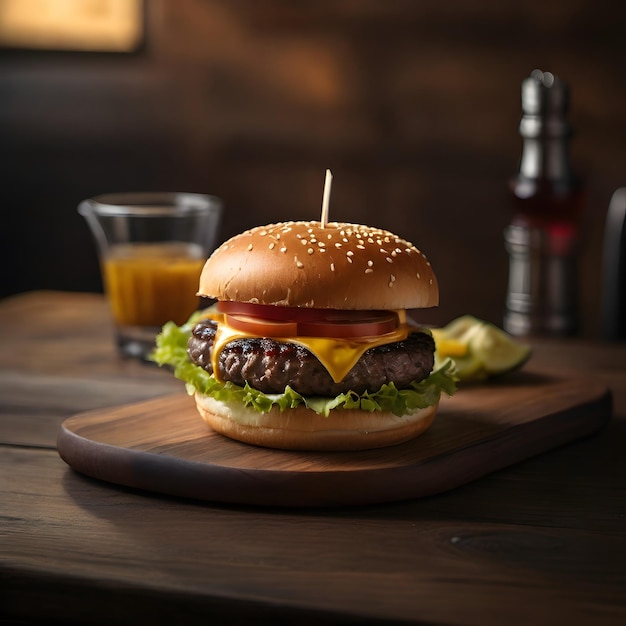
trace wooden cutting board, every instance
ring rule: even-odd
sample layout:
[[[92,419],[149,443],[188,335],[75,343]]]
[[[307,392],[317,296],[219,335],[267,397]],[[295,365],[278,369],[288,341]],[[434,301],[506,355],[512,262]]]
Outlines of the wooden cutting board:
[[[599,430],[610,418],[612,402],[610,390],[587,379],[566,378],[524,371],[497,382],[460,389],[453,398],[443,398],[436,421],[427,432],[411,442],[383,449],[345,453],[293,452],[260,448],[230,440],[211,431],[197,413],[193,399],[183,393],[123,406],[79,414],[65,420],[59,432],[57,446],[60,456],[76,471],[105,481],[152,492],[209,501],[261,505],[310,506],[335,506],[380,503],[420,497],[447,491],[485,475]]]

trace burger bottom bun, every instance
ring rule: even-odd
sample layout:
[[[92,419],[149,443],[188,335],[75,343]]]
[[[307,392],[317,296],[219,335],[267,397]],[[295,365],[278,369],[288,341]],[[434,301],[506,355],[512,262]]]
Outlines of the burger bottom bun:
[[[196,392],[195,397],[197,408],[201,416],[212,429],[226,437],[257,446],[290,450],[329,451],[349,451],[379,448],[403,443],[420,435],[432,424],[438,408],[438,404],[401,417],[396,416],[389,412],[370,412],[350,409],[333,411],[328,418],[302,406],[282,412],[275,406],[269,413],[260,413],[247,407],[222,402]]]

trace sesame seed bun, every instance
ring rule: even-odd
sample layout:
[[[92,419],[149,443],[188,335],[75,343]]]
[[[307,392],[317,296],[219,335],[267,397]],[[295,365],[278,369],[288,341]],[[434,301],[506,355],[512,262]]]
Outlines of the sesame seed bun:
[[[409,242],[385,230],[354,224],[330,222],[323,227],[318,221],[279,223],[253,228],[235,236],[221,245],[206,262],[199,283],[199,295],[221,300],[280,306],[356,310],[389,309],[412,309],[436,306],[439,300],[437,280],[425,255]]]
[[[197,409],[201,416],[212,429],[225,436],[248,444],[279,449],[321,451],[350,451],[372,449],[396,445],[413,439],[429,428],[436,416],[438,403],[430,407],[418,410],[411,414],[398,417],[388,412],[370,412],[359,410],[349,410],[333,411],[328,418],[302,406],[282,412],[275,406],[269,413],[261,414],[240,404],[228,403],[197,393],[195,397]]]
[[[437,280],[426,256],[412,244],[388,231],[357,224],[331,222],[323,226],[317,221],[291,221],[252,228],[227,240],[208,258],[200,277],[198,295],[223,301],[270,306],[357,311],[370,311],[415,309],[437,306],[439,297]],[[194,396],[198,412],[213,430],[232,439],[259,446],[297,450],[363,450],[398,444],[417,437],[430,426],[436,415],[438,404],[399,417],[389,412],[336,408],[326,417],[302,405],[282,411],[275,405],[267,413],[260,413],[238,401],[229,401],[197,392]],[[349,350],[339,335],[333,350],[305,342],[305,346],[331,371],[334,363],[323,360],[329,353],[336,359]],[[241,367],[245,369],[253,355],[243,354]],[[372,346],[380,345],[374,336],[369,338]],[[296,360],[293,368],[307,366]],[[387,332],[385,341],[392,343],[398,340],[389,338]],[[256,338],[254,324],[250,335]],[[268,369],[263,376],[272,376]]]

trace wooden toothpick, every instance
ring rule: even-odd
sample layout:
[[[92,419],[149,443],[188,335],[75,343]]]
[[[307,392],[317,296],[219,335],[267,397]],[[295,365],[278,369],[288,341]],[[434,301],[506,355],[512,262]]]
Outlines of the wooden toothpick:
[[[325,179],[324,188],[322,205],[321,222],[321,228],[325,228],[328,221],[329,206],[329,202],[333,177],[331,171],[327,168]]]

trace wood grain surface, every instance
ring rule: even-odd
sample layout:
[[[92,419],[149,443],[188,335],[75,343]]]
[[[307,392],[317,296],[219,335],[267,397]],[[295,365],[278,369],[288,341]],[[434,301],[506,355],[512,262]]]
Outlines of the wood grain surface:
[[[564,379],[522,372],[500,385],[483,385],[460,390],[454,397],[442,400],[436,421],[425,434],[405,444],[361,452],[329,453],[284,451],[253,446],[233,441],[213,432],[199,417],[193,399],[183,394],[75,416],[63,422],[56,445],[62,458],[77,471],[96,478],[155,492],[221,502],[291,506],[331,506],[373,503],[427,496],[457,487],[488,473],[598,430],[611,416],[611,392],[603,386],[585,384],[583,379]]]
[[[264,624],[309,626],[327,624],[489,626],[565,625],[623,626],[626,617],[626,344],[570,340],[532,340],[533,356],[523,376],[492,383],[487,388],[509,395],[509,416],[522,408],[514,387],[525,387],[531,375],[546,380],[576,379],[579,388],[610,388],[614,399],[613,417],[599,431],[437,495],[393,502],[346,507],[275,507],[202,501],[160,494],[87,478],[64,463],[54,447],[60,425],[71,416],[107,412],[137,403],[174,401],[184,388],[169,372],[117,357],[113,346],[108,310],[101,295],[33,291],[0,302],[0,621],[9,624],[153,625]],[[451,409],[480,392],[479,387],[459,393],[449,404]],[[546,397],[547,404],[563,401]]]

